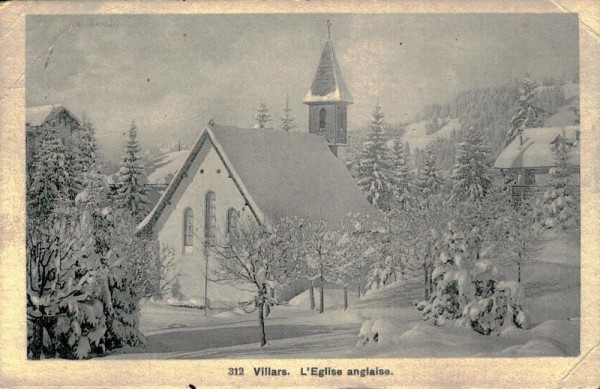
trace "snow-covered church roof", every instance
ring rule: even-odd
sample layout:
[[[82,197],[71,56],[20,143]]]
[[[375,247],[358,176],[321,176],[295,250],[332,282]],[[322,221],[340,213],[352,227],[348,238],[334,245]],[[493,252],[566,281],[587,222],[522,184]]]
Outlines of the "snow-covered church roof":
[[[572,145],[570,156],[570,163],[576,166],[580,166],[580,151],[578,135],[580,128],[579,126],[567,126],[565,127],[556,127],[534,128],[524,129],[522,136],[523,142],[517,137],[505,148],[495,161],[494,167],[502,169],[509,168],[543,168],[552,167],[556,164],[554,154],[552,150],[552,143],[560,136],[568,140]]]
[[[306,104],[325,102],[344,102],[349,104],[353,103],[353,98],[344,81],[341,71],[337,62],[331,40],[327,39],[321,55],[320,61],[314,78],[311,87],[303,101]]]
[[[179,189],[184,177],[194,172],[187,172],[207,140],[212,144],[257,218],[275,221],[282,217],[299,217],[311,220],[326,220],[333,223],[342,221],[351,215],[357,214],[374,216],[378,213],[367,201],[342,162],[333,155],[324,138],[313,134],[288,132],[264,129],[246,129],[222,126],[214,126],[204,129],[184,162],[158,203],[151,212],[138,226],[138,231],[150,232],[155,224],[170,204],[171,200]]]

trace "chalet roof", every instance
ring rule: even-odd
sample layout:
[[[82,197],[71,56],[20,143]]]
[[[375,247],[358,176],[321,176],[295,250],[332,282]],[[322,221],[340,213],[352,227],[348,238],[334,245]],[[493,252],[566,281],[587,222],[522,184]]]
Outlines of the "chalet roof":
[[[322,219],[333,223],[341,221],[353,214],[376,215],[377,211],[367,201],[342,162],[333,155],[324,139],[318,135],[259,129],[242,129],[234,127],[215,126],[206,128],[199,137],[183,165],[177,173],[157,205],[138,227],[138,231],[151,229],[167,206],[206,140],[210,140],[257,218],[269,221],[274,221],[282,217],[298,217],[314,220]]]
[[[552,143],[560,136],[564,137],[573,143],[570,161],[573,165],[580,166],[580,150],[578,137],[579,126],[568,126],[566,127],[532,128],[524,130],[522,135],[523,141],[522,146],[518,137],[504,149],[495,162],[494,167],[499,168],[533,168],[550,167],[555,166],[555,158],[552,148]]]
[[[28,107],[26,109],[26,124],[32,126],[39,126],[48,121],[52,120],[53,116],[57,115],[64,111],[74,119],[79,122],[79,118],[66,108],[62,106],[50,105],[44,105],[40,106]]]
[[[322,102],[338,102],[353,103],[353,98],[344,81],[341,71],[337,62],[331,40],[327,39],[325,43],[313,82],[311,87],[303,101],[306,104]]]

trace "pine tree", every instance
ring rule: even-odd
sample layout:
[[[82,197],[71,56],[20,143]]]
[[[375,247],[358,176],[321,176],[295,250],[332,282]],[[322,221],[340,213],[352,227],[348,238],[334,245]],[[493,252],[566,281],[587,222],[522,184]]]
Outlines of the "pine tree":
[[[443,184],[443,179],[440,175],[437,166],[436,157],[432,148],[429,144],[424,151],[423,165],[419,172],[419,175],[417,181],[417,186],[420,192],[425,196],[429,196],[438,192]]]
[[[372,114],[370,130],[364,143],[362,149],[357,155],[358,165],[355,172],[358,184],[371,204],[387,212],[391,209],[390,203],[393,192],[392,180],[394,179],[393,164],[391,153],[387,145],[389,139],[382,125],[383,118],[384,116],[378,103]]]
[[[555,156],[556,166],[550,169],[550,186],[545,192],[542,201],[542,207],[544,214],[543,225],[548,228],[560,227],[564,229],[568,229],[578,224],[578,208],[571,184],[570,147],[564,137],[559,136],[553,146],[553,151]]]
[[[92,124],[88,120],[84,119],[83,123],[72,133],[70,168],[72,173],[71,185],[75,196],[83,190],[85,175],[98,160],[98,147],[95,135],[95,130]]]
[[[147,214],[149,201],[146,196],[146,190],[143,185],[144,173],[139,154],[140,148],[137,138],[137,128],[133,122],[129,131],[129,139],[126,145],[121,169],[117,174],[117,187],[114,199],[118,207],[128,210],[135,220],[139,221]]]
[[[483,141],[482,135],[480,131],[471,127],[460,143],[456,152],[455,161],[452,177],[452,193],[454,198],[459,201],[467,199],[474,201],[481,200],[487,193],[491,185],[491,179],[489,169],[488,153]]]
[[[27,192],[28,202],[28,217],[41,221],[50,215],[59,204],[67,205],[71,203],[69,198],[70,192],[70,180],[65,152],[65,148],[62,141],[57,132],[53,127],[47,127],[42,134],[39,150],[36,154],[33,165]]]
[[[410,172],[404,146],[401,140],[397,138],[395,139],[391,155],[392,159],[392,172],[391,183],[393,192],[393,201],[394,205],[404,209],[410,202],[410,195],[412,187]]]
[[[264,103],[261,103],[259,107],[255,116],[256,124],[255,123],[255,128],[259,129],[263,129],[267,128],[267,124],[271,121],[271,116],[268,109]]]
[[[541,127],[543,122],[541,116],[543,111],[534,105],[536,97],[535,89],[537,86],[535,82],[528,76],[521,83],[519,87],[520,95],[515,107],[513,116],[510,121],[511,126],[506,135],[505,144],[506,146],[510,143],[517,137],[521,137],[524,129]]]
[[[296,127],[295,123],[293,123],[295,119],[291,116],[291,109],[289,106],[289,98],[290,97],[286,96],[286,105],[284,111],[284,115],[281,119],[282,123],[282,129],[287,132],[291,131],[296,128]]]

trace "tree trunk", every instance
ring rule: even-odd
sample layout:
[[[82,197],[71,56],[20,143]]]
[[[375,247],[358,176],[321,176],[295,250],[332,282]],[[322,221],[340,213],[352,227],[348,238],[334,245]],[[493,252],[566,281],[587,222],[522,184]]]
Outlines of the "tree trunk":
[[[208,248],[205,243],[204,251],[205,259],[205,278],[204,283],[205,281],[204,288],[204,309],[205,317],[207,317],[208,313],[208,304],[209,306],[208,297],[208,261],[209,259]]]
[[[361,296],[361,285],[359,281],[358,288],[358,298],[362,297]]]
[[[263,284],[262,288],[259,292],[258,301],[258,306],[259,326],[260,339],[261,343],[261,347],[265,346],[267,342],[266,339],[265,327],[264,308],[265,310],[266,285]]]
[[[521,283],[521,264],[519,261],[518,266],[518,282]]]
[[[32,359],[37,360],[41,359],[43,344],[43,328],[44,318],[43,314],[34,320],[33,327],[32,352]]]
[[[348,306],[348,289],[346,285],[344,287],[344,310],[347,310]]]
[[[259,323],[259,329],[260,337],[261,347],[265,346],[267,342],[266,339],[265,327],[263,309],[264,303],[263,303],[258,307]]]
[[[427,268],[424,264],[423,269],[424,267],[424,282],[425,296],[425,300],[428,300],[429,298],[429,287],[428,272]]]
[[[321,282],[320,287],[320,308],[319,313],[323,313],[324,311],[324,278],[322,273],[321,271],[320,282]]]
[[[313,310],[315,309],[315,305],[314,286],[314,282],[315,281],[311,280],[310,291],[310,309]]]
[[[427,274],[429,285],[429,290],[428,288],[429,294],[430,297],[433,293],[433,286],[432,273],[432,269],[430,268],[427,269]]]

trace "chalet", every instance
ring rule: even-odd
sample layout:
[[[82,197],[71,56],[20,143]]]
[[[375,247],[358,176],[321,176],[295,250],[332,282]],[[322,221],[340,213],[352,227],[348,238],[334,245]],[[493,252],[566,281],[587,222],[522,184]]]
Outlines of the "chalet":
[[[40,135],[45,128],[52,127],[56,129],[66,147],[69,147],[72,132],[81,124],[80,120],[69,110],[62,106],[57,106],[48,105],[42,106],[30,107],[26,109],[26,156],[27,166],[29,166],[37,149],[41,140]]]
[[[211,307],[245,301],[252,297],[242,286],[236,287],[212,281],[216,261],[205,248],[206,237],[224,234],[235,228],[238,219],[248,216],[268,225],[282,217],[298,217],[311,220],[324,220],[337,223],[343,221],[353,214],[373,215],[377,212],[367,201],[346,168],[342,159],[345,154],[346,140],[347,106],[352,103],[352,96],[345,85],[335,57],[331,41],[327,38],[313,83],[304,101],[309,107],[309,127],[307,132],[289,132],[266,129],[244,129],[210,123],[203,129],[179,170],[152,211],[138,226],[138,234],[159,239],[160,244],[173,248],[181,263],[178,291],[186,300],[195,299],[202,305],[205,298]]]
[[[521,135],[513,140],[502,152],[495,161],[494,167],[501,170],[504,175],[516,177],[516,181],[511,187],[513,196],[521,197],[531,191],[542,190],[548,184],[549,176],[549,170],[556,165],[554,152],[552,146],[561,138],[571,147],[570,160],[573,171],[573,185],[579,186],[580,150],[580,129],[578,125],[573,126],[525,129]]]

